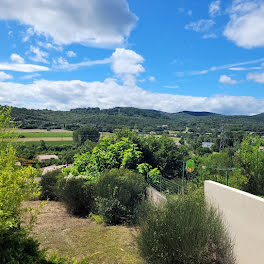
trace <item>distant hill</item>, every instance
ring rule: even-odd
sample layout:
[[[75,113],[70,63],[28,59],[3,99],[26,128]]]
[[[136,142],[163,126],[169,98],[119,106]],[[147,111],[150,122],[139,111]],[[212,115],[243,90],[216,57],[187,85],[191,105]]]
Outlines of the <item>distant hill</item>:
[[[21,128],[64,128],[73,130],[81,126],[88,125],[93,125],[99,128],[100,131],[111,131],[126,126],[130,128],[137,128],[140,132],[147,133],[151,131],[155,131],[161,133],[165,130],[170,130],[185,131],[188,126],[188,131],[200,133],[214,132],[218,133],[224,124],[225,130],[236,131],[257,131],[264,132],[264,113],[253,116],[238,116],[223,115],[207,112],[202,112],[184,111],[177,113],[168,113],[156,110],[142,109],[130,107],[116,107],[111,109],[89,108],[79,108],[68,111],[37,110],[13,107],[11,113],[13,118],[20,123]]]
[[[194,116],[205,116],[220,115],[218,114],[217,114],[209,112],[200,112],[186,111],[182,111],[178,113],[182,113]]]

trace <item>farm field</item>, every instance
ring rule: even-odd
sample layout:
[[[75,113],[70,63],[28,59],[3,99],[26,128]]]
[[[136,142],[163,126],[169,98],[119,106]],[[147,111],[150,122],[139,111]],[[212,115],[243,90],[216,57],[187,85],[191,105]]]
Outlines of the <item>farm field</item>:
[[[58,133],[59,132],[71,132],[73,131],[62,129],[53,129],[49,130],[45,129],[21,129],[17,128],[16,130],[15,128],[15,133],[27,133],[42,132],[52,133],[54,132]]]
[[[32,142],[33,143],[37,143],[43,140],[47,143],[48,142],[55,142],[53,143],[48,145],[54,145],[52,146],[59,145],[63,145],[67,144],[68,145],[72,145],[73,137],[72,139],[73,132],[68,130],[59,129],[55,129],[48,131],[44,129],[16,129],[15,131],[16,137],[17,135],[16,142],[24,142],[24,143],[28,142],[27,146],[31,144],[28,143]],[[71,142],[71,144],[68,143]],[[61,142],[63,143],[58,143]]]
[[[144,264],[137,251],[135,240],[135,236],[137,232],[135,228],[124,226],[107,226],[104,224],[99,224],[89,218],[79,218],[69,215],[63,205],[59,202],[55,202],[49,201],[42,207],[36,223],[30,235],[39,240],[41,248],[45,248],[48,249],[48,254],[51,254],[56,251],[59,255],[73,257],[79,260],[83,257],[89,256],[90,263],[103,263],[108,264],[112,263],[129,264]],[[32,201],[28,202],[25,202],[23,207],[36,207],[40,205],[40,201]]]
[[[68,145],[72,145],[73,137],[72,138],[73,132],[71,131],[59,129],[55,129],[50,131],[48,131],[44,129],[18,129],[14,132],[18,138],[15,140],[18,142],[23,142],[27,144],[28,145],[30,145],[30,143],[35,144],[42,140],[43,140],[50,145],[65,145],[65,143]],[[106,137],[111,136],[112,133],[106,132],[100,132],[101,137]],[[55,142],[49,144],[48,142]]]
[[[71,146],[73,145],[73,141],[45,141],[46,146],[63,146],[68,145],[66,146]],[[40,141],[26,141],[25,140],[24,145],[29,146],[35,145],[36,146],[40,146]]]
[[[72,137],[73,132],[49,132],[45,131],[47,132],[23,132],[15,133],[17,137],[22,136],[26,138],[32,138],[49,137]]]
[[[31,137],[27,138],[18,138],[17,137],[16,142],[32,142],[36,141],[36,142],[41,140],[48,141],[71,141],[74,139],[71,137],[61,137],[57,136],[59,137],[35,137],[29,138]]]

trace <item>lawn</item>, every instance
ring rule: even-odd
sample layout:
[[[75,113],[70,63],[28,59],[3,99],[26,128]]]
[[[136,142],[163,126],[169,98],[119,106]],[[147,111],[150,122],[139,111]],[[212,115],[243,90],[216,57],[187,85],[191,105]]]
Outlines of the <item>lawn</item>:
[[[52,137],[72,137],[73,132],[15,132],[16,136],[20,137],[22,136],[26,138],[35,138]]]
[[[181,138],[179,137],[170,137],[173,141],[178,142],[179,142]]]
[[[89,218],[79,218],[69,215],[61,203],[49,201],[48,203],[44,205],[39,216],[36,224],[31,233],[31,235],[39,241],[42,248],[48,249],[48,255],[56,251],[59,255],[73,257],[79,260],[84,257],[89,256],[91,263],[118,264],[143,264],[144,262],[140,257],[137,250],[135,241],[136,229],[132,227],[122,226],[109,226],[102,224],[98,224],[93,220]],[[24,204],[25,207],[35,207],[39,205],[40,201],[31,201]]]
[[[73,141],[45,141],[46,146],[63,146],[68,145],[66,146],[71,146],[73,145]],[[24,142],[24,145],[29,146],[35,145],[36,146],[40,146],[40,141],[33,141],[35,142],[30,141],[28,142]]]

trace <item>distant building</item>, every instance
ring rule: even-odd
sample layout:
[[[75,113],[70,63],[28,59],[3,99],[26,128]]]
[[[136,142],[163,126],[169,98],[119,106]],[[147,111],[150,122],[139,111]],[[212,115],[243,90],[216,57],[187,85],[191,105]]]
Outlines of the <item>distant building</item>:
[[[38,155],[36,158],[41,162],[47,161],[51,159],[58,159],[60,158],[56,155]]]
[[[202,142],[202,147],[211,148],[213,144],[214,146],[214,143],[212,142]]]
[[[55,170],[62,170],[64,168],[70,167],[73,165],[71,164],[67,165],[53,165],[42,168],[42,175],[44,175],[49,172],[51,172]]]

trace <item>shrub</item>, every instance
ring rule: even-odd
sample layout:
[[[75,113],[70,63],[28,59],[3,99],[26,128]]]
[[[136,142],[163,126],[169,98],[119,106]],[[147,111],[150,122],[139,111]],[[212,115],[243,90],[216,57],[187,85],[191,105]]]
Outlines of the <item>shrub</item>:
[[[60,199],[64,202],[68,211],[74,215],[83,216],[87,216],[91,212],[94,207],[94,183],[89,182],[85,176],[79,176],[75,177],[71,176],[67,176],[59,183],[59,187],[61,191],[60,195]]]
[[[144,176],[129,170],[125,169],[113,169],[109,171],[106,171],[100,176],[96,186],[97,196],[97,209],[99,214],[101,214],[106,222],[112,224],[117,224],[123,222],[134,222],[134,213],[138,205],[143,198],[145,194],[146,184],[144,178]]]
[[[41,192],[40,199],[43,200],[48,200],[46,199],[53,200],[57,200],[59,199],[58,190],[58,181],[59,175],[60,177],[62,173],[61,170],[53,170],[55,171],[48,172],[44,175],[42,177],[40,182],[41,188]]]
[[[233,247],[220,215],[214,208],[207,206],[202,195],[190,194],[170,201],[162,207],[155,208],[153,207],[147,211],[145,215],[140,222],[141,231],[137,241],[142,256],[148,263],[167,264],[173,263],[182,264],[232,264],[236,262],[233,256]]]
[[[5,231],[1,232],[0,237],[0,262],[4,264],[5,263],[17,263],[21,264],[36,263],[46,264],[45,257],[44,252],[39,250],[39,243],[34,240],[28,237],[27,233],[23,230],[19,229],[10,229]]]

